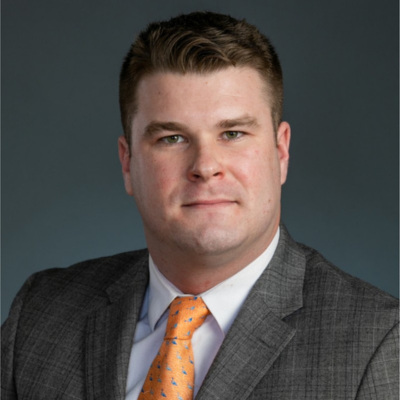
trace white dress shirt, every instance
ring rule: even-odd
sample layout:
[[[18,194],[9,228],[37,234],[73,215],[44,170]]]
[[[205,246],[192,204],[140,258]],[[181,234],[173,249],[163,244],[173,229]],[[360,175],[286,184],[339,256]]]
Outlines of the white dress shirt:
[[[224,339],[246,298],[255,283],[269,263],[276,249],[279,238],[279,229],[267,249],[255,260],[236,274],[200,295],[211,313],[204,322],[194,333],[192,337],[192,345],[195,364],[195,378],[194,397],[195,397]],[[137,400],[151,364],[162,344],[166,328],[169,311],[168,307],[176,296],[186,296],[191,294],[184,294],[163,276],[149,256],[150,282],[146,292],[144,302],[136,329],[131,354],[128,375],[126,400]]]

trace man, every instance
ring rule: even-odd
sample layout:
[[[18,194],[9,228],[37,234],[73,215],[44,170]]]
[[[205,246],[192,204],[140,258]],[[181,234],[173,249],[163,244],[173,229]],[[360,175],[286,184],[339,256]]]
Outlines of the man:
[[[126,191],[134,198],[143,219],[148,249],[85,262],[66,269],[44,271],[30,278],[17,296],[3,331],[3,395],[5,399],[147,399],[151,398],[208,399],[396,399],[398,395],[398,304],[395,298],[337,269],[314,250],[294,242],[280,221],[280,189],[287,176],[289,154],[290,126],[282,120],[282,74],[277,56],[269,41],[252,26],[227,16],[209,13],[194,13],[149,26],[133,44],[122,68],[120,84],[120,107],[125,135],[119,139],[119,152]],[[187,327],[185,339],[179,329]]]

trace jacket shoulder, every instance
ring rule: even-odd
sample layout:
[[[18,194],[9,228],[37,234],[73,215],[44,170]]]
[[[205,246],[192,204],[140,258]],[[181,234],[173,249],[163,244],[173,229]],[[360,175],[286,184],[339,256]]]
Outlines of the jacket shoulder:
[[[389,325],[393,326],[398,320],[398,312],[399,300],[395,297],[371,284],[351,275],[337,267],[327,260],[317,251],[300,243],[299,245],[306,257],[306,267],[304,287],[305,299],[310,299],[311,303],[316,304],[315,300],[317,296],[320,304],[336,310],[346,310],[350,313],[352,312],[356,315],[363,315],[364,318],[374,318],[378,315],[384,318]]]
[[[32,314],[40,310],[54,311],[55,314],[62,312],[70,312],[74,309],[80,313],[87,314],[92,310],[109,302],[109,297],[107,291],[111,286],[124,280],[133,281],[136,275],[147,268],[148,251],[144,249],[83,261],[66,268],[58,268],[43,270],[32,275],[23,286],[14,301],[11,310],[11,314],[16,304],[20,303],[20,308],[26,313]]]
[[[146,248],[139,250],[121,253],[115,255],[96,258],[83,261],[66,268],[57,268],[49,269],[38,272],[33,275],[34,286],[40,285],[41,286],[49,282],[63,286],[78,286],[82,289],[105,291],[104,290],[119,279],[126,273],[133,268],[133,269],[142,267],[147,261],[148,252]]]

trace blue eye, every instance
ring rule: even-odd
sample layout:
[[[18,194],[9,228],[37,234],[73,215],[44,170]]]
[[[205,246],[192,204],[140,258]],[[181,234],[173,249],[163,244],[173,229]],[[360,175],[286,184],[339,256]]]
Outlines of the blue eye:
[[[178,135],[172,135],[162,138],[162,140],[163,142],[169,144],[174,144],[182,142],[183,140],[182,136]]]
[[[243,136],[243,132],[237,131],[228,131],[224,132],[224,134],[227,139],[237,139]]]

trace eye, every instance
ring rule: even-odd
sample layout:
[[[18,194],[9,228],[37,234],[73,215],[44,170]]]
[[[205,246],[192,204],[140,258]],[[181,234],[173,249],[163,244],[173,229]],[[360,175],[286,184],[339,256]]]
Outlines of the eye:
[[[228,131],[224,132],[225,139],[232,140],[237,139],[243,136],[243,132],[237,131]]]
[[[170,135],[172,136],[168,136],[161,139],[164,143],[169,144],[174,144],[179,143],[184,141],[183,137],[180,135]]]

